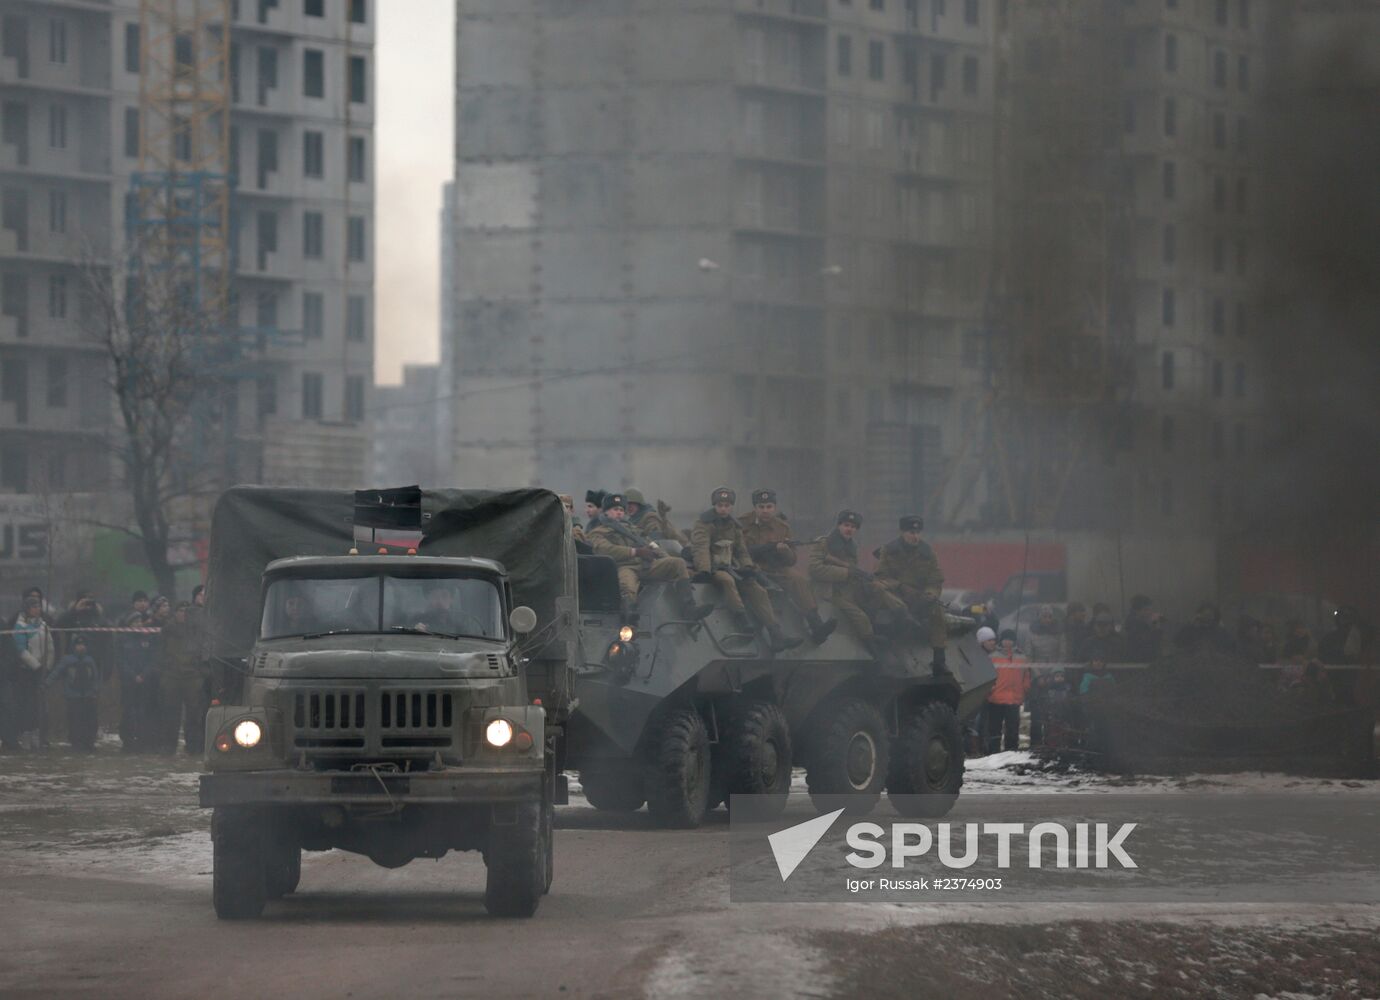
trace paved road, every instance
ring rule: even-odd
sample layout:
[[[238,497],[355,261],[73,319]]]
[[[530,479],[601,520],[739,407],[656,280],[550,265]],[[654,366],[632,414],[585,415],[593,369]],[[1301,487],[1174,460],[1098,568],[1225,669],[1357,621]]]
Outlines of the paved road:
[[[722,811],[698,831],[654,831],[646,814],[612,818],[579,803],[559,809],[555,886],[532,921],[491,921],[482,908],[483,865],[477,854],[454,855],[389,871],[342,853],[307,854],[299,894],[270,906],[257,923],[217,922],[210,907],[210,856],[205,814],[194,807],[192,768],[151,759],[103,755],[94,760],[60,757],[39,762],[0,759],[0,996],[202,997],[431,996],[817,996],[861,993],[866,984],[815,945],[822,930],[878,931],[888,926],[961,920],[1039,923],[1074,916],[1107,918],[1083,909],[1060,914],[1042,907],[829,905],[792,906],[729,904],[727,888],[727,821]],[[1270,912],[1199,908],[1199,915],[1230,921],[1272,919]]]

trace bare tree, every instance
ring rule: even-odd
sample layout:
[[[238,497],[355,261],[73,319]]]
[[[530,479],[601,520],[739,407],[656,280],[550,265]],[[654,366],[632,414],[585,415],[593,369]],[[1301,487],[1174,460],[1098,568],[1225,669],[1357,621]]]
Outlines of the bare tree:
[[[172,264],[162,246],[126,246],[124,257],[101,261],[89,255],[83,271],[90,336],[105,354],[107,380],[119,410],[120,425],[114,448],[121,461],[135,524],[108,524],[139,539],[160,591],[173,593],[174,574],[169,545],[185,534],[197,498],[205,498],[218,487],[216,449],[197,432],[213,422],[225,383],[223,372],[227,335],[217,311],[205,308],[195,287],[199,275]]]

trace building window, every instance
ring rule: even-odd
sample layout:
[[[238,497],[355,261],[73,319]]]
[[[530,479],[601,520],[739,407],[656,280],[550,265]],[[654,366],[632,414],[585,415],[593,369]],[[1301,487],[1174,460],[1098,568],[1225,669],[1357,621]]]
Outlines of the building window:
[[[347,225],[347,260],[351,262],[363,262],[366,258],[366,238],[365,219],[361,216],[350,216]]]
[[[1234,395],[1239,398],[1243,398],[1246,394],[1246,369],[1244,363],[1239,362],[1234,366],[1233,379],[1233,387]]]
[[[1174,355],[1172,351],[1166,351],[1162,353],[1161,362],[1161,377],[1162,389],[1169,390],[1173,390],[1175,383],[1175,368]]]
[[[1216,50],[1213,55],[1213,84],[1219,88],[1226,88],[1228,76],[1227,54],[1222,50]]]
[[[266,270],[268,266],[268,254],[277,252],[278,246],[277,234],[278,230],[276,213],[272,211],[259,211],[257,215],[257,230],[256,261],[260,271]]]
[[[865,115],[866,143],[868,149],[879,150],[883,147],[884,127],[884,119],[881,111],[869,109]]]
[[[839,76],[851,76],[852,39],[847,35],[839,35],[836,40],[836,69]]]
[[[1224,374],[1223,365],[1220,360],[1213,360],[1211,367],[1211,393],[1214,398],[1221,398],[1224,390]]]
[[[884,44],[880,41],[870,41],[868,47],[868,72],[870,80],[879,81],[884,80],[885,74]]]
[[[1235,239],[1236,259],[1236,268],[1238,275],[1245,275],[1247,271],[1247,242],[1242,238]]]
[[[303,176],[310,178],[322,178],[324,174],[324,161],[323,134],[318,131],[308,130],[303,132]]]
[[[278,159],[278,137],[275,131],[267,129],[259,129],[257,137],[257,159],[256,163],[257,185],[259,189],[267,189],[269,180],[269,174],[277,172],[279,166]]]
[[[359,375],[348,375],[345,380],[345,396],[344,417],[346,421],[358,423],[364,419],[365,409],[365,386],[364,377]]]
[[[1164,42],[1164,67],[1166,72],[1172,73],[1177,71],[1178,65],[1178,53],[1177,36],[1171,33],[1165,35]]]
[[[304,292],[302,299],[302,326],[304,339],[322,339],[324,332],[324,299],[322,294],[314,292]]]
[[[1175,422],[1172,416],[1166,415],[1162,417],[1160,435],[1161,451],[1166,454],[1172,453],[1175,443]]]
[[[840,103],[835,110],[834,121],[834,138],[837,145],[849,145],[851,141],[851,118],[849,105]]]
[[[48,317],[55,319],[64,319],[67,314],[67,284],[65,276],[51,275],[48,282]]]
[[[1247,308],[1245,303],[1237,301],[1235,308],[1235,332],[1238,337],[1243,337],[1247,336],[1248,331]]]
[[[1213,115],[1212,131],[1213,141],[1213,145],[1215,149],[1225,149],[1227,140],[1226,135],[1226,123],[1225,114],[1218,112]]]
[[[1243,92],[1249,90],[1249,57],[1243,54],[1238,57],[1238,88]]]
[[[321,419],[323,410],[323,377],[320,373],[306,372],[302,374],[302,419]]]
[[[1164,226],[1162,245],[1162,260],[1165,265],[1172,265],[1176,262],[1177,250],[1177,235],[1176,228],[1173,224]]]
[[[1174,288],[1163,288],[1162,293],[1162,325],[1166,327],[1174,327],[1176,319],[1176,294]]]
[[[349,19],[350,23],[363,24],[367,23],[367,0],[350,0],[349,9]]]
[[[1166,97],[1164,101],[1163,114],[1163,132],[1166,137],[1173,137],[1177,135],[1177,105],[1174,97]]]
[[[303,53],[303,96],[315,98],[324,98],[324,60],[323,51],[316,49],[305,49]]]
[[[366,84],[367,70],[366,58],[362,56],[350,56],[348,62],[348,85],[349,101],[353,103],[367,103],[367,88]]]
[[[352,182],[365,182],[367,178],[366,138],[358,136],[352,136],[347,138],[347,158],[348,180]]]
[[[275,414],[277,410],[277,380],[275,375],[267,374],[258,377],[256,384],[256,404],[257,414],[260,419]]]
[[[65,106],[57,104],[51,104],[49,110],[49,143],[51,148],[58,149],[65,149],[67,145],[67,115]]]
[[[67,201],[66,192],[52,189],[49,193],[49,228],[52,233],[66,233]]]
[[[141,52],[140,24],[128,22],[125,26],[124,39],[124,62],[126,72],[132,74],[140,74]]]
[[[870,9],[877,11],[884,11],[885,7],[885,0],[869,0]]]
[[[1223,299],[1219,297],[1214,297],[1212,302],[1211,313],[1211,323],[1212,333],[1217,336],[1221,336],[1225,334],[1225,303]]]
[[[979,86],[979,64],[976,56],[965,56],[963,61],[962,76],[962,85],[964,94],[972,96],[978,94]]]
[[[28,336],[28,292],[26,278],[22,273],[8,272],[0,276],[0,316],[15,319],[15,331],[17,336],[23,338]]]
[[[1235,209],[1238,214],[1245,214],[1247,210],[1248,199],[1247,194],[1248,182],[1246,176],[1239,176],[1236,181],[1235,202]]]
[[[321,259],[323,255],[324,237],[324,222],[322,213],[318,212],[308,211],[303,213],[303,257],[309,259]]]
[[[1226,179],[1221,175],[1214,175],[1213,182],[1213,206],[1215,211],[1221,212],[1225,211],[1227,199],[1226,188]]]
[[[47,361],[46,403],[49,408],[56,409],[65,408],[68,404],[67,384],[68,380],[68,367],[66,358],[56,357],[50,357]]]
[[[277,74],[277,50],[271,47],[262,46],[257,49],[256,86],[256,98],[258,106],[266,106],[268,102],[268,91],[278,87]],[[311,64],[310,56],[315,52],[316,58],[316,85],[320,88],[321,68],[321,52],[308,49],[304,61],[304,68]],[[307,85],[307,79],[304,75],[304,92]]]
[[[124,153],[127,158],[138,158],[140,149],[140,129],[139,110],[133,107],[125,108],[124,117]]]
[[[5,447],[0,452],[0,487],[18,493],[23,493],[28,491],[28,453],[17,447]],[[26,418],[18,422],[26,422]]]
[[[182,162],[189,162],[192,157],[192,125],[190,120],[183,116],[173,116],[173,142],[175,159]]]
[[[1176,164],[1172,161],[1165,161],[1162,165],[1162,192],[1164,200],[1173,200],[1176,195]]]
[[[930,57],[930,98],[932,102],[938,99],[939,92],[943,90],[946,82],[947,68],[946,56],[936,53]]]
[[[1239,0],[1238,9],[1238,26],[1243,30],[1248,30],[1250,27],[1250,18],[1251,0]]]
[[[979,0],[965,0],[964,7],[964,20],[967,25],[972,26],[979,26]]]
[[[277,309],[277,295],[272,290],[258,293],[256,300],[256,327],[261,331],[274,331],[278,330]]]
[[[320,18],[324,18],[324,0],[303,0],[304,16]]]
[[[49,18],[49,38],[50,46],[49,59],[51,63],[62,64],[67,63],[67,40],[66,21],[61,18]]]
[[[29,395],[28,390],[27,361],[21,359],[13,358],[8,360],[0,370],[0,402],[13,404],[15,408],[15,423],[27,424]]]
[[[1229,0],[1215,0],[1215,21],[1218,26],[1227,27],[1229,22]]]
[[[366,300],[364,296],[356,295],[351,295],[347,298],[346,321],[346,339],[351,342],[365,342],[367,338],[366,331]]]

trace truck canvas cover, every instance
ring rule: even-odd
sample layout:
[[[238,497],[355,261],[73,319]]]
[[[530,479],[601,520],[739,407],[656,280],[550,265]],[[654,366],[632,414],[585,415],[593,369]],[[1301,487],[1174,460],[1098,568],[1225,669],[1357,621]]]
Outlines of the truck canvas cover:
[[[510,579],[515,604],[531,606],[537,615],[542,648],[535,656],[565,657],[560,642],[573,640],[576,568],[569,516],[555,493],[537,488],[504,490],[420,489],[422,538],[417,550],[423,555],[489,558],[503,564]],[[248,486],[228,489],[217,501],[212,522],[207,591],[212,657],[238,659],[248,656],[258,633],[261,574],[271,561],[292,556],[345,555],[352,546],[356,495],[350,491]],[[360,542],[361,560],[371,550]]]

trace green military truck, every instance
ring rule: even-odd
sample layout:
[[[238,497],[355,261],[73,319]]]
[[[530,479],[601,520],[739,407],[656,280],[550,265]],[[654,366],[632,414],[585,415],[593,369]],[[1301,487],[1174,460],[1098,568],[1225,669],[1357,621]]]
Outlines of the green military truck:
[[[223,494],[214,514],[207,591],[212,655],[237,691],[209,710],[200,804],[213,809],[213,902],[221,918],[251,918],[299,884],[302,851],[347,850],[390,868],[457,850],[481,850],[488,868],[484,904],[492,915],[530,917],[553,882],[553,805],[565,800],[565,777],[557,771],[557,741],[571,706],[575,573],[569,521],[556,495],[542,490],[495,491],[402,489],[359,493],[240,487]]]

